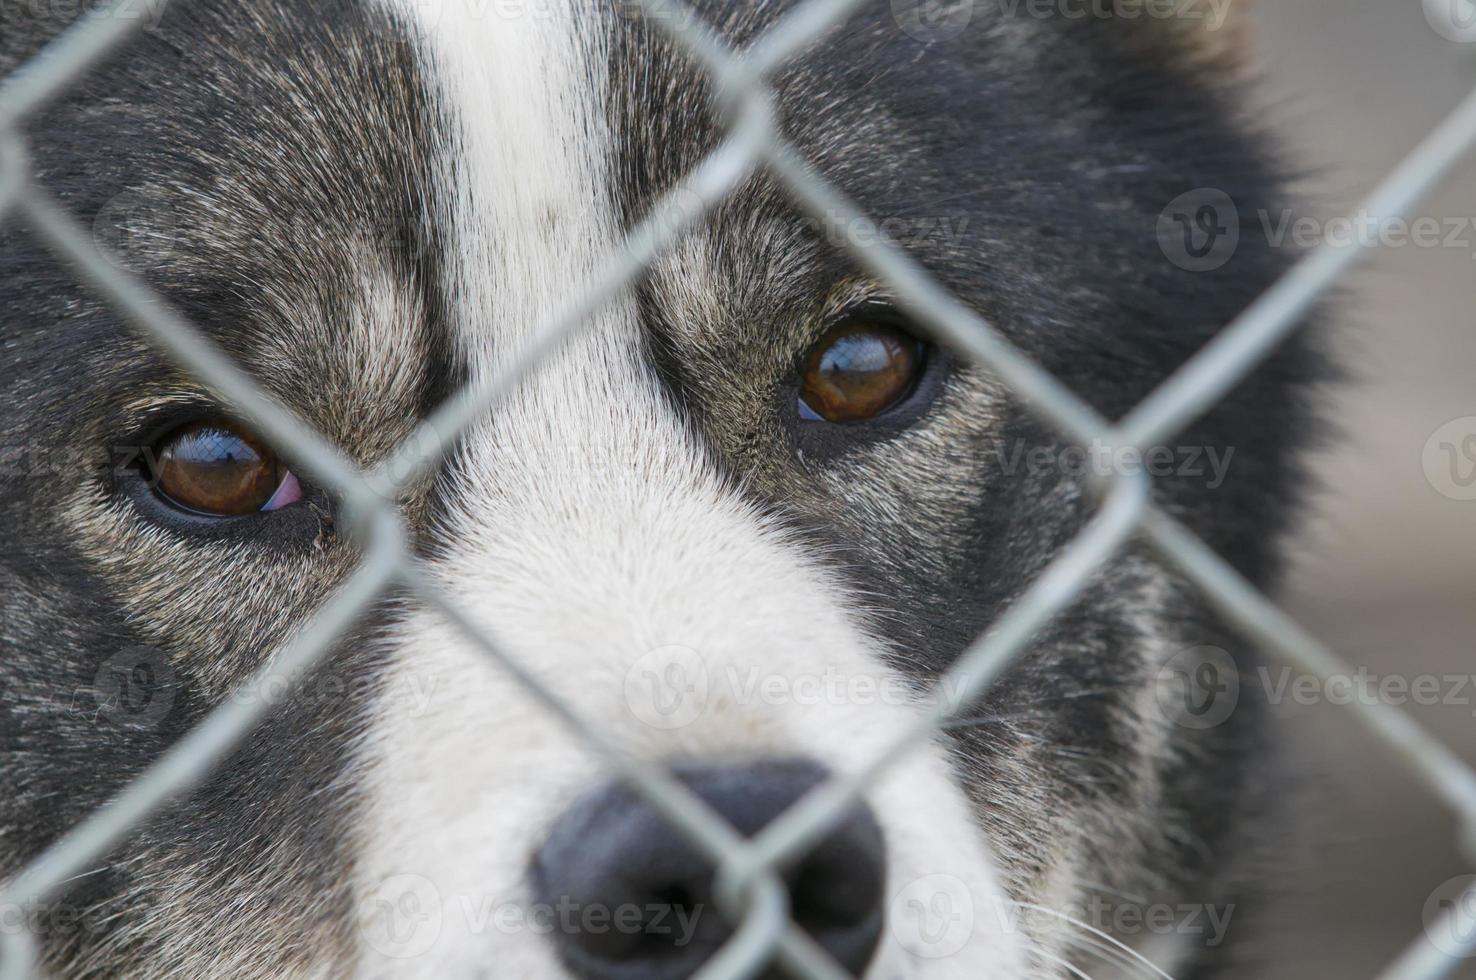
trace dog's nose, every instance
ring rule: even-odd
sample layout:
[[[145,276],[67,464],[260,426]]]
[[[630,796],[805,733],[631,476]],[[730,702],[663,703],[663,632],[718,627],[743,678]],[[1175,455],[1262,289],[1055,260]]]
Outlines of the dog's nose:
[[[623,784],[611,784],[577,801],[558,821],[535,859],[532,877],[538,899],[553,909],[554,937],[566,967],[582,980],[676,980],[693,975],[733,931],[714,903],[715,866],[667,821]],[[885,850],[881,830],[867,806],[857,805],[823,842],[781,873],[790,894],[790,917],[854,976],[864,971],[876,948],[882,928]],[[828,776],[824,767],[807,760],[770,760],[739,765],[678,767],[675,776],[746,836],[753,835]],[[763,978],[783,976],[773,967]]]

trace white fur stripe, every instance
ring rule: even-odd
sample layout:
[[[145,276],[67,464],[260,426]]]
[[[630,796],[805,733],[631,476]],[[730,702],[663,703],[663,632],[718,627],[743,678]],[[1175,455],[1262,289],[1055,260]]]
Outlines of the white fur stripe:
[[[904,685],[883,663],[879,643],[856,628],[851,598],[780,529],[732,491],[668,402],[642,356],[638,321],[630,305],[616,303],[468,434],[444,491],[435,574],[464,611],[612,742],[659,759],[810,755],[837,772],[853,771],[915,716]],[[386,693],[362,746],[367,818],[359,868],[363,977],[564,977],[548,937],[537,930],[525,885],[530,859],[564,805],[605,778],[586,748],[438,617],[416,610],[393,637]],[[472,371],[493,371],[584,282],[613,241],[614,216],[608,212],[611,140],[604,121],[606,66],[596,18],[555,1],[517,19],[488,17],[450,1],[419,11],[432,72],[454,129],[444,170],[453,323]],[[870,797],[888,841],[894,918],[872,977],[973,980],[1021,976],[1019,947],[994,903],[1000,892],[980,835],[939,751],[926,745],[886,776]],[[690,672],[702,695],[665,715],[644,697],[646,676],[667,677],[673,667]],[[928,946],[910,915],[938,913],[939,901],[969,916],[964,932],[942,921],[945,948]]]

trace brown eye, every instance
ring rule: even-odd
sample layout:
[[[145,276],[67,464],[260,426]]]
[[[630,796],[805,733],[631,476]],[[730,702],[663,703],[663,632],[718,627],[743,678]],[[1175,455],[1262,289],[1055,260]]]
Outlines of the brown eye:
[[[239,427],[223,421],[202,421],[187,425],[169,434],[154,447],[155,489],[169,501],[184,509],[212,516],[232,516],[277,509],[301,498],[301,489],[295,477],[259,439]]]
[[[852,321],[833,327],[808,355],[804,365],[799,406],[801,417],[839,423],[862,421],[877,416],[895,405],[911,392],[923,365],[922,347],[916,339],[901,329],[882,323],[863,321]]]

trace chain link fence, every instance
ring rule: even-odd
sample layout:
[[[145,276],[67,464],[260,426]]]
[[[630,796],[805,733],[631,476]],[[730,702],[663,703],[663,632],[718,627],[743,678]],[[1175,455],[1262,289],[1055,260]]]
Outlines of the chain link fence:
[[[621,752],[469,622],[419,568],[393,501],[398,491],[437,465],[463,429],[484,415],[530,371],[755,170],[767,169],[801,209],[824,221],[862,222],[866,217],[816,174],[779,129],[768,76],[858,9],[862,0],[806,0],[745,50],[732,50],[675,0],[639,0],[640,11],[666,31],[714,76],[717,106],[730,121],[724,142],[655,206],[572,305],[542,327],[533,343],[506,369],[455,394],[377,469],[364,472],[267,394],[163,300],[101,252],[92,235],[31,179],[21,125],[161,12],[164,0],[142,4],[121,0],[86,15],[0,84],[0,220],[21,221],[141,332],[251,419],[266,440],[301,462],[308,475],[341,500],[343,523],[364,551],[354,573],[293,642],[246,683],[263,688],[301,681],[345,631],[391,588],[405,588],[436,609],[580,738],[717,865],[721,909],[737,926],[732,938],[701,970],[703,980],[753,977],[777,959],[791,976],[843,980],[846,974],[789,918],[786,891],[777,869],[814,847],[881,770],[983,693],[1048,621],[1072,603],[1092,575],[1130,543],[1141,540],[1198,587],[1217,611],[1269,653],[1321,680],[1349,673],[1345,663],[1276,607],[1180,523],[1151,504],[1149,478],[1140,472],[1101,476],[1094,518],[1007,612],[973,642],[940,683],[949,693],[858,773],[832,779],[798,802],[752,839],[746,839],[657,765]],[[1074,443],[1132,449],[1160,444],[1204,414],[1297,327],[1309,310],[1378,241],[1324,241],[1122,420],[1113,425],[1013,347],[892,243],[850,239],[843,245],[859,265],[889,285],[905,310],[940,340],[993,373],[1041,419]],[[0,903],[23,905],[57,899],[73,881],[170,800],[198,785],[270,709],[269,698],[228,699],[117,796],[36,856],[4,889]],[[1464,853],[1476,862],[1476,773],[1395,706],[1356,698],[1347,705],[1457,815]],[[1475,92],[1392,171],[1359,210],[1382,221],[1403,219],[1476,144]],[[1476,951],[1475,882],[1428,925],[1450,941],[1419,937],[1380,976],[1386,980],[1435,980]],[[0,980],[36,976],[39,950],[32,934],[23,929],[0,934]]]

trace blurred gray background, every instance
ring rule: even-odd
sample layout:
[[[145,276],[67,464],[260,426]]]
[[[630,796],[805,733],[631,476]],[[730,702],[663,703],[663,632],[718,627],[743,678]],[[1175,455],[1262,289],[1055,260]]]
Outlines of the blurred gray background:
[[[1428,480],[1421,455],[1433,432],[1451,420],[1476,415],[1476,229],[1467,228],[1462,248],[1382,248],[1344,285],[1334,335],[1336,347],[1357,377],[1327,396],[1328,413],[1342,435],[1318,460],[1321,487],[1294,553],[1295,568],[1283,600],[1292,613],[1349,660],[1382,676],[1476,672],[1476,501],[1449,499]],[[1422,930],[1421,911],[1433,889],[1468,868],[1453,848],[1453,820],[1385,748],[1352,724],[1344,707],[1287,707],[1284,726],[1298,758],[1299,794],[1306,817],[1294,855],[1280,873],[1279,896],[1255,922],[1268,938],[1261,977],[1372,978]],[[1256,15],[1263,112],[1308,172],[1304,185],[1314,213],[1329,216],[1350,211],[1381,177],[1476,85],[1476,43],[1453,43],[1431,28],[1422,0],[1261,0]],[[1458,752],[1476,762],[1476,691],[1466,690],[1464,702],[1405,708]],[[1476,158],[1417,212],[1438,218],[1476,219]],[[1455,975],[1476,979],[1476,965]]]

